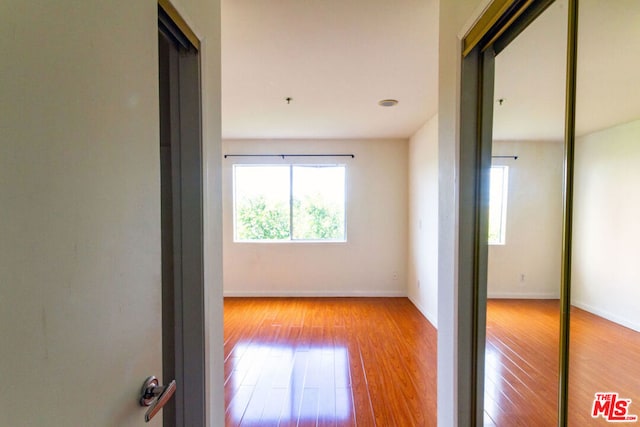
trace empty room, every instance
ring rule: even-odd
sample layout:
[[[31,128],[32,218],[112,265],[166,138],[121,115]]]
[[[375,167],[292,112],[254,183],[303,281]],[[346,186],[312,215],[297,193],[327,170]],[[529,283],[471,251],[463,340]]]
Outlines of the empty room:
[[[0,296],[0,426],[377,426],[381,427],[582,426],[635,423],[640,413],[640,248],[640,94],[640,2],[636,0],[120,0],[7,0],[0,2]]]
[[[223,2],[222,182],[225,319],[225,404],[227,425],[436,425],[438,289],[438,155],[437,74],[432,25],[437,8],[431,1],[399,2],[392,8],[383,2],[332,4],[322,3],[266,5]],[[482,421],[485,425],[552,425],[558,423],[563,259],[565,177],[564,173],[565,103],[568,1],[556,1],[495,57],[491,177],[488,217],[487,285]],[[623,28],[632,18],[593,2],[584,2],[581,19],[590,32],[580,33],[576,138],[571,316],[571,364],[568,408],[571,425],[598,425],[608,414],[593,412],[596,393],[614,391],[625,399],[639,399],[638,390],[622,374],[640,369],[631,356],[638,351],[640,324],[635,315],[635,274],[629,265],[619,271],[602,256],[624,264],[635,257],[636,224],[598,222],[615,214],[621,220],[634,217],[639,205],[631,189],[640,178],[623,165],[615,176],[619,154],[598,152],[605,139],[631,157],[640,155],[632,142],[637,136],[638,102],[624,102],[610,113],[638,66],[626,56],[610,56],[621,63],[604,74],[593,71],[602,59],[595,53],[618,40],[613,30],[593,18],[604,13]],[[594,374],[593,368],[611,363],[608,342],[619,342],[615,368]],[[588,182],[602,180],[600,192]]]
[[[437,161],[435,114],[437,107],[437,3],[427,1],[375,2],[296,2],[266,3],[228,1],[222,3],[222,163],[223,261],[225,308],[225,393],[226,425],[436,425],[436,327],[437,175],[428,167]],[[420,226],[410,228],[410,193],[421,194]],[[429,177],[424,185],[411,171],[410,160]],[[421,281],[408,300],[408,282],[417,283],[419,273]]]

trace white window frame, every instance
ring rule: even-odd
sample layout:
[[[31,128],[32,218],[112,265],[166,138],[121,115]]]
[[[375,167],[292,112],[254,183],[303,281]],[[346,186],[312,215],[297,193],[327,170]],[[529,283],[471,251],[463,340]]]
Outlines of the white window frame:
[[[233,239],[234,243],[276,243],[280,244],[287,243],[347,243],[347,208],[348,170],[346,164],[323,163],[315,163],[311,164],[307,163],[271,163],[267,164],[259,163],[239,163],[233,164],[232,171],[233,193],[232,200],[233,210],[232,214],[233,218]],[[236,169],[245,167],[289,167],[289,239],[239,239],[237,233],[237,214]],[[339,239],[305,239],[293,237],[293,184],[293,169],[296,167],[312,167],[321,168],[326,167],[343,168],[344,172],[344,180],[343,221],[343,238]]]

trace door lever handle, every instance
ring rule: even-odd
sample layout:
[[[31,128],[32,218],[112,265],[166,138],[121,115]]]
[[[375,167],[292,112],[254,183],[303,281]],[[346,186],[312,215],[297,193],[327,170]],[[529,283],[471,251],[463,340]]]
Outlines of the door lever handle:
[[[144,381],[142,388],[140,400],[140,406],[149,407],[145,415],[145,421],[148,422],[157,414],[170,399],[176,391],[176,381],[172,380],[167,386],[161,386],[155,376],[150,376]]]

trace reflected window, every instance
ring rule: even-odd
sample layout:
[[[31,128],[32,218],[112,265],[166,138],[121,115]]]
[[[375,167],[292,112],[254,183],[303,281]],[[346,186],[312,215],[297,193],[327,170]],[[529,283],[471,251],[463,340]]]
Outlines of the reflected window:
[[[236,422],[274,425],[280,422],[294,422],[313,421],[324,418],[331,419],[346,419],[351,417],[353,409],[349,369],[348,349],[341,346],[324,346],[301,348],[279,345],[251,343],[247,344],[238,343],[230,357],[237,359],[230,377],[235,390],[246,390],[246,394],[239,392],[229,406],[230,415]]]
[[[506,224],[507,208],[508,186],[508,166],[492,166],[490,173],[490,201],[489,214],[488,243],[491,245],[504,245],[506,240]]]

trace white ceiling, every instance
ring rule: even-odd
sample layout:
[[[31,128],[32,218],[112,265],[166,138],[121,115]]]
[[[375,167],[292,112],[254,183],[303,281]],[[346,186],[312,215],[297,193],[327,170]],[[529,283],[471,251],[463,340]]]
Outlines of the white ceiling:
[[[438,12],[436,0],[222,0],[222,133],[224,138],[408,138],[430,117],[437,112],[437,86]],[[378,100],[395,98],[400,102],[395,108],[378,107]],[[293,98],[289,105],[284,99],[288,97]]]
[[[437,111],[438,9],[436,0],[222,0],[222,132],[224,138],[408,138]],[[501,140],[559,140],[563,137],[566,46],[566,0],[558,0],[496,58],[495,99],[504,99],[502,106],[495,104],[494,137]],[[640,0],[582,0],[580,4],[577,128],[581,134],[640,118],[640,92],[637,81],[640,70]],[[399,104],[392,108],[379,107],[376,102],[387,98],[399,99]],[[292,97],[290,105],[284,100]]]
[[[501,107],[497,102],[494,109],[494,140],[562,140],[564,131],[567,0],[558,0],[496,57],[495,99],[505,99]],[[577,135],[584,134],[640,118],[640,90],[637,85],[640,74],[640,0],[584,0],[580,2],[579,21],[576,118]]]

